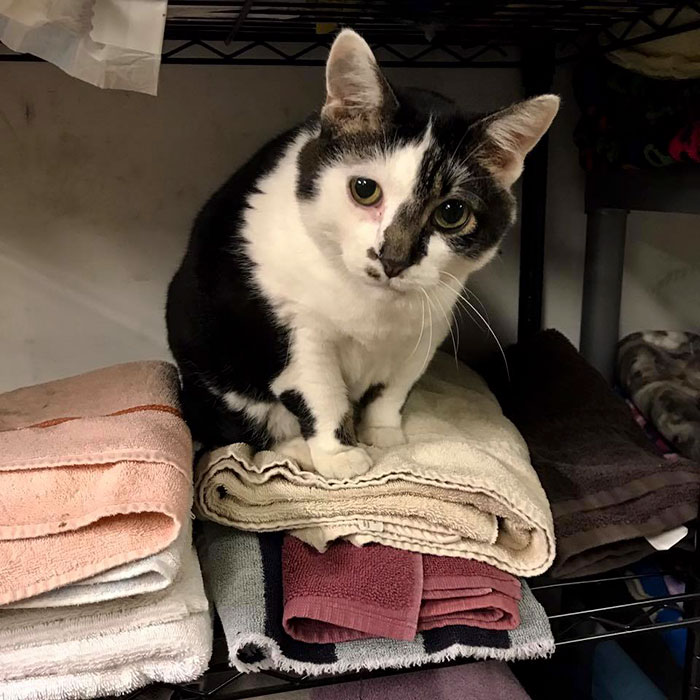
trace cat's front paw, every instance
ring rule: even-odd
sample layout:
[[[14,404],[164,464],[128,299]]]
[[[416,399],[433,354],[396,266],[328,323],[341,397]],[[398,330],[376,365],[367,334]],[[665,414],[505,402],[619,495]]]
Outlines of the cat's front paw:
[[[382,448],[387,448],[405,444],[407,441],[404,430],[400,427],[361,426],[358,438],[364,444]]]
[[[336,453],[329,453],[316,450],[312,450],[313,465],[316,471],[327,479],[336,479],[341,480],[366,473],[372,467],[372,459],[363,447],[352,447]]]

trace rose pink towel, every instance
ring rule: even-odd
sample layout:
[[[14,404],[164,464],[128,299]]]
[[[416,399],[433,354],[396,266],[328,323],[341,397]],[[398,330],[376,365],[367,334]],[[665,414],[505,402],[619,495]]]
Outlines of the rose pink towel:
[[[299,641],[315,643],[340,642],[375,637],[412,640],[418,631],[453,625],[467,625],[491,629],[515,629],[519,624],[518,602],[521,596],[519,580],[487,564],[458,558],[423,555],[380,545],[369,545],[359,548],[343,540],[335,543],[323,554],[292,536],[285,536],[282,553],[284,602],[283,625],[288,634]]]
[[[0,604],[17,601],[72,583],[163,550],[176,538],[191,506],[192,437],[179,413],[177,372],[173,366],[162,361],[125,364],[0,395],[0,593]]]

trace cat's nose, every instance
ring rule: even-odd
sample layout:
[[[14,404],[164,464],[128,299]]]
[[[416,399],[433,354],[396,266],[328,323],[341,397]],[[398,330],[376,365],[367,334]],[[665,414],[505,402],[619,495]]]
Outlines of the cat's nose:
[[[400,260],[389,258],[380,257],[381,264],[387,277],[392,278],[397,276],[409,266]]]

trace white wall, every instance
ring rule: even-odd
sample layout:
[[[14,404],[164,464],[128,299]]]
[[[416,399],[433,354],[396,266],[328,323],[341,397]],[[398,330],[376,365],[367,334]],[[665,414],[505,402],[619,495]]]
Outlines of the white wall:
[[[116,362],[151,357],[167,357],[163,312],[166,286],[179,261],[193,217],[206,198],[254,148],[316,107],[321,98],[322,70],[313,68],[163,67],[159,98],[100,90],[69,78],[48,64],[0,64],[0,391]],[[631,220],[623,330],[644,327],[699,327],[700,236],[687,235],[698,229],[698,217],[663,218],[635,215]],[[585,223],[582,208],[582,177],[570,139],[577,112],[570,97],[552,134],[547,257],[546,320],[577,341]],[[392,80],[439,89],[473,110],[496,108],[519,96],[519,75],[510,70],[391,71]],[[504,246],[503,254],[470,285],[487,305],[494,327],[505,342],[513,340],[516,328],[518,235],[515,230]],[[465,348],[492,347],[489,338],[467,321],[461,335]],[[557,77],[566,89],[566,74]]]

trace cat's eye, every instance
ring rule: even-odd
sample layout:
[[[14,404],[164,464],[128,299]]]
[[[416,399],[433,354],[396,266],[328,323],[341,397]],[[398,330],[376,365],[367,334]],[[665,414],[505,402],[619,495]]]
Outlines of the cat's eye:
[[[461,228],[470,221],[472,214],[471,210],[465,201],[454,199],[450,199],[439,205],[434,211],[432,217],[434,224],[438,227],[444,230],[452,230]]]
[[[372,206],[378,203],[382,197],[382,191],[378,183],[371,179],[363,177],[355,177],[350,180],[349,185],[351,194],[354,200],[359,204],[363,206]]]

